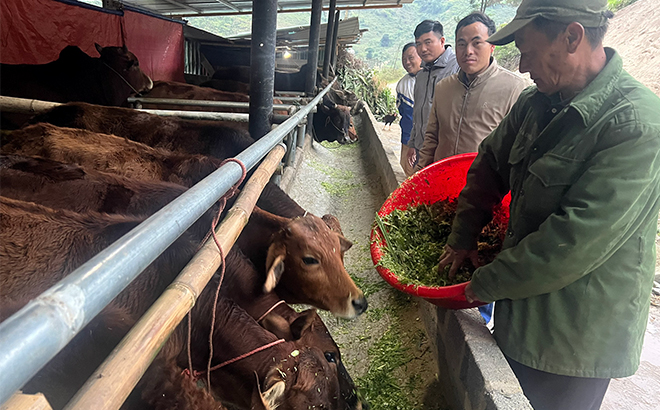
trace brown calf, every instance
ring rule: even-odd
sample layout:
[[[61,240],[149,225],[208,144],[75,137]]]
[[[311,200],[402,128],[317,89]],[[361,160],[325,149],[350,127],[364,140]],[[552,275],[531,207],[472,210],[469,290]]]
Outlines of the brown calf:
[[[353,409],[359,406],[354,384],[342,361],[339,349],[319,315],[311,309],[299,314],[285,303],[279,303],[280,299],[276,292],[262,293],[263,278],[257,271],[253,264],[235,247],[229,253],[226,259],[227,267],[221,291],[221,295],[232,299],[252,317],[256,320],[265,328],[285,340],[297,340],[304,336],[303,344],[315,346],[322,350],[327,361],[337,365],[340,390],[340,402],[345,405],[339,408]],[[306,320],[299,320],[304,316]]]
[[[36,124],[13,132],[2,147],[2,152],[30,156],[40,156],[45,158],[68,163],[75,163],[87,168],[108,172],[139,180],[156,181],[167,181],[190,187],[218,168],[221,161],[215,158],[197,155],[176,154],[164,149],[156,148],[114,136],[76,129],[58,127],[48,124]]]
[[[214,394],[223,402],[240,409],[250,409],[253,397],[259,392],[266,409],[295,410],[314,408],[324,408],[330,410],[343,410],[347,408],[339,401],[341,397],[337,366],[326,359],[322,350],[315,346],[308,345],[303,341],[310,326],[300,326],[302,334],[298,340],[280,343],[211,372],[211,386]],[[261,327],[242,309],[229,299],[220,298],[216,307],[215,330],[213,336],[214,347],[212,361],[214,366],[276,341],[278,337]],[[193,311],[192,337],[191,341],[193,369],[197,372],[205,372],[209,355],[208,340],[214,292],[214,285],[202,292]],[[186,367],[185,325],[179,326],[170,341],[168,353],[177,354],[179,366]],[[201,374],[203,381],[207,375]]]
[[[334,231],[320,218],[310,214],[294,219],[280,217],[255,207],[248,223],[237,241],[238,247],[255,265],[265,279],[263,286],[265,292],[275,291],[289,303],[306,303],[331,312],[338,317],[353,318],[367,310],[367,301],[363,293],[355,284],[348,274],[343,263],[343,253],[353,245],[344,236]]]

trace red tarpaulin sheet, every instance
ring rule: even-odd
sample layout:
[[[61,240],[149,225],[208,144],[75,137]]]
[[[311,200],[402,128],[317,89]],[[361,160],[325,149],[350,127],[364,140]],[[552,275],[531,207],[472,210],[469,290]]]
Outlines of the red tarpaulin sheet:
[[[68,45],[76,45],[91,57],[99,57],[93,43],[103,46],[120,46],[124,43],[139,58],[141,69],[154,80],[165,80],[184,81],[184,48],[183,25],[178,23],[127,10],[120,12],[108,12],[50,0],[1,0],[0,5],[0,62],[8,64],[43,64],[56,60],[60,51]]]

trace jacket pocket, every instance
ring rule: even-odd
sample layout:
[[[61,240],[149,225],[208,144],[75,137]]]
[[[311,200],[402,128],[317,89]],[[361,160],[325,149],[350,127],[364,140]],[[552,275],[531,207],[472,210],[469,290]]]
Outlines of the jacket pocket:
[[[562,157],[549,153],[541,157],[530,166],[521,191],[519,195],[523,201],[522,211],[527,217],[533,219],[538,225],[554,212],[559,212],[561,200],[571,185],[577,181],[583,170],[584,160],[578,160]]]

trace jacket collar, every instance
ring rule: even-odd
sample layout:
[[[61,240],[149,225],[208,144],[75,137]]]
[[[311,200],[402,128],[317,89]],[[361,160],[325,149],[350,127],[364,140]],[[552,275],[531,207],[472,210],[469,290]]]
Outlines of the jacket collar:
[[[568,107],[574,109],[580,116],[585,127],[590,126],[596,119],[604,103],[610,96],[615,85],[619,79],[623,69],[623,63],[619,54],[613,49],[605,47],[607,62],[605,66],[597,76],[578,94],[568,103]],[[537,91],[536,98],[541,98],[545,100],[547,105],[559,100],[559,95],[547,96]]]
[[[445,45],[445,50],[442,55],[441,55],[432,63],[425,63],[423,66],[423,70],[427,71],[431,71],[438,68],[445,68],[451,60],[452,58],[455,59],[455,53],[450,45]]]
[[[483,72],[479,74],[474,78],[472,82],[468,81],[466,73],[461,69],[460,69],[458,74],[458,78],[461,83],[467,87],[475,87],[479,85],[487,80],[495,74],[498,69],[498,65],[494,57],[491,57],[489,66]]]

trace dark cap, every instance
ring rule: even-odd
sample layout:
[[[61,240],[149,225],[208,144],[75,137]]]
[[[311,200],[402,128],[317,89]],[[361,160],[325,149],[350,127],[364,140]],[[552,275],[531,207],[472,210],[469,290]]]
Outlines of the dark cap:
[[[517,10],[515,18],[508,24],[487,39],[488,42],[495,45],[503,45],[514,41],[514,34],[539,16],[549,20],[566,23],[578,22],[585,27],[599,27],[605,24],[608,19],[607,0],[523,0]]]

